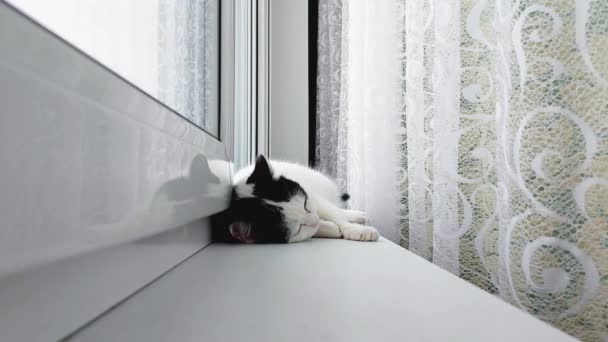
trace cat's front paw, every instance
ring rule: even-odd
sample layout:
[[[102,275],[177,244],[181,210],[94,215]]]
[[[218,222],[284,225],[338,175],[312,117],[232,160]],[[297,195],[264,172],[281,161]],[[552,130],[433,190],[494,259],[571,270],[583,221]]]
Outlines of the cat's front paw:
[[[368,226],[364,226],[359,224],[351,223],[345,223],[340,226],[342,233],[344,239],[358,241],[377,241],[379,237],[379,234],[375,228]]]
[[[344,212],[348,221],[348,222],[361,224],[365,223],[366,219],[366,215],[363,211],[353,210],[344,210]]]

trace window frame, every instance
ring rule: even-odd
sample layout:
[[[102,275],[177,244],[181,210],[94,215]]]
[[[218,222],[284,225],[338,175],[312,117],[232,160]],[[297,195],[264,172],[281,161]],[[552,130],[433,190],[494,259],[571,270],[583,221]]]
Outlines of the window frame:
[[[87,326],[210,243],[209,215],[225,209],[229,203],[231,169],[227,146],[233,142],[228,134],[231,125],[230,96],[230,84],[221,76],[233,72],[220,56],[220,85],[219,138],[207,132],[168,106],[56,35],[4,0],[0,0],[0,27],[19,36],[18,41],[7,35],[0,35],[5,48],[0,53],[0,82],[5,88],[31,94],[45,93],[28,101],[65,119],[65,126],[45,125],[44,129],[61,142],[75,142],[71,144],[40,144],[40,118],[44,117],[19,97],[4,97],[4,105],[13,109],[13,115],[5,117],[4,123],[13,129],[4,138],[8,146],[20,141],[20,149],[6,149],[1,156],[13,161],[26,172],[4,174],[7,184],[38,184],[42,179],[59,187],[39,187],[37,203],[15,207],[24,217],[39,212],[39,208],[53,205],[53,215],[60,216],[69,211],[79,218],[81,207],[71,205],[74,196],[89,194],[81,200],[99,199],[101,205],[112,202],[121,203],[121,196],[126,191],[148,211],[133,216],[142,221],[116,220],[122,226],[108,233],[85,220],[73,222],[80,235],[47,221],[46,229],[65,241],[44,241],[43,235],[34,234],[38,228],[28,221],[4,217],[2,222],[7,234],[17,232],[9,227],[20,227],[31,230],[25,237],[32,236],[45,245],[44,249],[30,242],[18,246],[28,259],[5,250],[5,260],[12,260],[0,277],[0,302],[17,303],[0,321],[3,333],[10,340],[60,340]],[[180,205],[191,201],[168,201],[157,207],[143,205],[158,192],[162,194],[159,188],[173,180],[187,181],[200,154],[220,164],[210,195],[213,199],[198,197],[186,208]],[[220,54],[227,28],[222,19],[227,1],[220,1]],[[170,170],[155,170],[150,155],[171,166]],[[27,159],[45,161],[45,167],[28,168]],[[188,187],[176,186],[171,194],[182,196]],[[86,173],[93,166],[99,166],[103,173]],[[56,177],[58,166],[64,169],[66,177]],[[113,140],[129,144],[120,146],[105,143]],[[78,248],[66,249],[73,240],[79,243]],[[54,255],[39,254],[44,250],[53,250]],[[79,184],[81,191],[68,191]],[[44,291],[39,291],[41,284],[46,284]],[[28,155],[18,151],[35,151]],[[60,310],[62,315],[48,314]]]
[[[221,111],[221,139],[226,145],[228,153],[236,168],[241,168],[253,162],[258,155],[263,154],[269,157],[269,131],[269,98],[270,94],[269,81],[270,11],[269,0],[230,0],[222,2],[221,50],[222,56],[221,63]],[[237,22],[243,18],[236,18],[243,13],[249,14],[246,24],[249,29],[245,32],[245,37],[238,37]],[[239,62],[243,63],[241,70],[246,72],[238,76],[235,71]],[[246,54],[246,56],[239,55],[239,52]],[[242,152],[239,157],[237,151]],[[240,5],[240,9],[235,8]]]

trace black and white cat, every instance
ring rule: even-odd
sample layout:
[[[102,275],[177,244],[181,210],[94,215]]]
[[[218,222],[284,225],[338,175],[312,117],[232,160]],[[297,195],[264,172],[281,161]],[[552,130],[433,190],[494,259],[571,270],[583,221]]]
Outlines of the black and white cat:
[[[224,241],[251,243],[289,243],[302,241],[312,237],[339,238],[361,241],[376,241],[380,236],[374,227],[362,225],[366,220],[363,212],[343,209],[344,202],[349,198],[347,194],[340,195],[335,183],[320,172],[297,164],[277,161],[267,161],[264,156],[259,156],[255,164],[241,170],[235,175],[231,206],[222,216],[214,225],[215,238]]]

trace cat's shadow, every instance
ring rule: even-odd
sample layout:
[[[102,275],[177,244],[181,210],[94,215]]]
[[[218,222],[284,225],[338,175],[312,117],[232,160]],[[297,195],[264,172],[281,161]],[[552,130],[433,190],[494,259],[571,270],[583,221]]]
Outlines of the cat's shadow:
[[[210,184],[220,184],[220,179],[212,171],[209,165],[208,159],[203,154],[197,154],[191,163],[188,176],[174,179],[167,182],[160,187],[156,194],[155,198],[163,198],[171,202],[187,201],[188,200],[209,192]]]
[[[190,217],[197,206],[201,206],[201,212],[204,208],[205,202],[200,199],[208,196],[210,201],[218,201],[214,197],[217,190],[212,187],[222,185],[221,179],[214,173],[210,166],[208,159],[203,154],[198,154],[193,159],[190,165],[189,171],[187,176],[176,178],[165,183],[157,190],[152,200],[152,208],[159,208],[169,205],[172,211],[170,222],[176,222],[175,233],[169,234],[165,231],[139,241],[138,243],[151,244],[163,244],[170,240],[174,240],[179,239],[184,241],[194,237],[193,234],[198,236],[202,233],[189,228],[189,224],[198,220],[197,218],[189,222],[184,222],[184,217]]]

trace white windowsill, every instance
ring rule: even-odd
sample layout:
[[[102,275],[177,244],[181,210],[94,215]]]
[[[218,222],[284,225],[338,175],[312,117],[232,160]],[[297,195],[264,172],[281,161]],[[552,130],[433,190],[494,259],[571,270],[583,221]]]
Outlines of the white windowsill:
[[[289,245],[211,245],[120,306],[76,335],[76,340],[92,341],[358,341],[575,341],[567,335],[386,240],[375,243],[362,243],[340,240],[315,239],[307,242]]]

